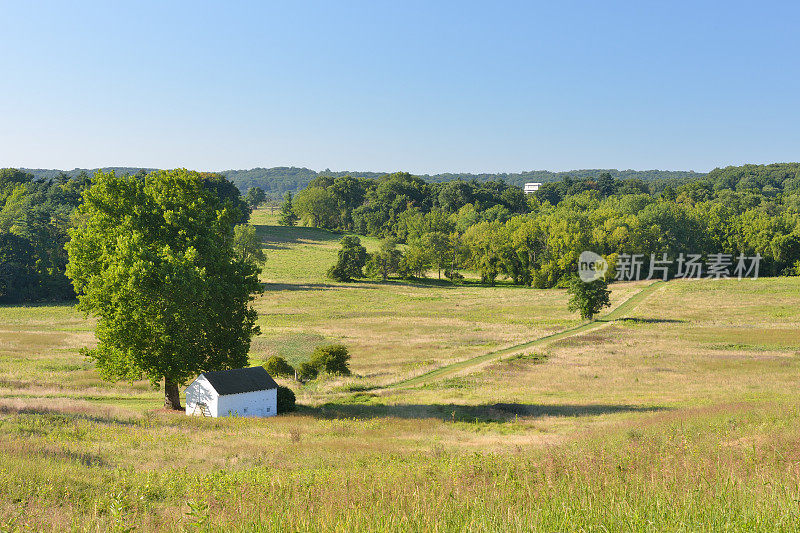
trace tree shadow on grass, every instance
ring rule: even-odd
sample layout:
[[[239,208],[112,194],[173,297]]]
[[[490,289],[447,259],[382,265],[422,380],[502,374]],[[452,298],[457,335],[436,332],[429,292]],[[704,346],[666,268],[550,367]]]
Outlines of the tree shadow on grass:
[[[265,292],[280,291],[301,291],[324,290],[331,290],[339,287],[337,285],[321,283],[276,283],[262,282],[261,287]]]
[[[314,242],[323,243],[341,240],[343,235],[322,229],[302,226],[282,226],[254,225],[257,235],[261,239],[263,244],[267,247],[283,244],[294,244],[302,242]]]
[[[623,322],[642,324],[683,323],[687,323],[687,320],[673,319],[646,318],[634,318],[629,317],[627,318],[620,318],[616,321]]]
[[[607,414],[631,412],[645,413],[661,411],[667,408],[658,406],[642,406],[622,404],[553,405],[537,404],[503,403],[476,405],[438,404],[407,404],[389,405],[370,403],[357,403],[361,398],[365,402],[370,402],[373,397],[367,394],[352,396],[353,403],[330,403],[317,407],[303,407],[302,411],[320,418],[333,419],[349,418],[362,419],[385,418],[420,419],[438,419],[444,421],[483,422],[507,422],[522,418],[597,416]]]
[[[41,301],[35,302],[6,302],[0,303],[0,308],[26,308],[49,307],[62,307],[66,308],[71,307],[75,307],[79,303],[77,299],[66,300]]]
[[[494,286],[490,286],[482,283],[478,280],[469,279],[454,283],[448,279],[439,279],[434,277],[428,278],[416,278],[406,279],[395,277],[391,277],[387,280],[361,279],[356,280],[355,283],[364,284],[370,284],[388,286],[399,286],[421,288],[427,288],[456,289],[463,288],[502,289],[537,290],[527,286],[502,282]]]
[[[356,288],[363,289],[378,289],[377,285],[373,286],[369,284],[365,286],[360,284],[340,284],[314,283],[280,283],[262,282],[261,286],[264,291],[319,291],[339,289],[352,289]]]

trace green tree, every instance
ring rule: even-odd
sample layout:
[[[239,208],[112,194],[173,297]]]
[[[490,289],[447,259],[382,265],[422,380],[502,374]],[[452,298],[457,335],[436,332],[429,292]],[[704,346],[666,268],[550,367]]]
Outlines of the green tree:
[[[248,222],[250,213],[247,203],[241,196],[240,190],[229,180],[223,175],[217,173],[201,172],[198,175],[202,181],[203,187],[212,192],[224,203],[230,203],[231,207],[238,212],[238,219],[234,222],[237,224],[244,224]],[[145,172],[141,172],[140,177],[146,176]]]
[[[266,194],[262,188],[258,187],[251,187],[248,191],[246,195],[245,200],[251,209],[254,209],[266,201]]]
[[[254,226],[247,224],[239,224],[234,229],[234,238],[233,242],[234,250],[238,258],[243,262],[261,266],[265,263],[266,257],[263,251],[262,243],[258,235]]]
[[[78,294],[80,310],[98,317],[96,348],[83,352],[95,361],[103,376],[108,379],[136,379],[146,375],[154,385],[164,379],[165,407],[180,409],[179,385],[200,372],[244,367],[247,363],[250,340],[259,330],[255,324],[257,315],[250,302],[259,290],[257,266],[238,257],[234,249],[234,225],[242,218],[237,205],[222,199],[207,188],[199,174],[183,170],[153,172],[141,178],[98,173],[91,187],[85,191],[67,249],[69,256],[67,272]]]
[[[409,242],[401,259],[400,264],[398,269],[401,276],[405,278],[425,278],[427,272],[431,267],[433,263],[432,254],[421,238],[415,238]]]
[[[368,255],[368,259],[366,265],[366,272],[369,277],[375,278],[379,278],[386,281],[391,273],[397,273],[402,254],[397,248],[397,244],[395,240],[391,238],[387,238],[382,242],[378,251]]]
[[[568,292],[571,296],[568,305],[569,311],[579,311],[582,318],[590,320],[603,308],[610,306],[610,292],[608,289],[608,282],[603,278],[590,282],[585,282],[577,276],[571,279],[568,288]]]
[[[340,344],[331,344],[317,347],[313,353],[309,362],[321,372],[325,372],[332,375],[342,375],[347,376],[351,374],[348,364],[350,356],[346,347]]]
[[[422,240],[423,245],[428,250],[430,257],[432,266],[436,267],[438,272],[438,278],[441,279],[442,270],[447,270],[452,261],[450,234],[439,231],[432,231],[423,235]]]
[[[30,242],[26,239],[10,233],[0,233],[0,303],[17,303],[34,299],[39,293],[40,277],[36,267],[36,257],[34,249]]]
[[[336,227],[336,220],[338,212],[336,199],[334,195],[326,189],[318,187],[309,187],[300,192],[294,199],[294,209],[298,216],[306,223],[315,227],[332,229]]]
[[[504,225],[499,222],[482,222],[470,227],[465,234],[464,241],[469,250],[471,266],[481,274],[482,283],[494,286],[497,278],[504,270],[506,264],[513,253],[508,231]]]
[[[284,197],[284,200],[281,206],[280,215],[278,221],[280,225],[289,226],[295,226],[299,218],[294,211],[292,193],[287,191]]]
[[[341,241],[341,248],[338,253],[338,258],[336,264],[331,267],[328,272],[328,276],[336,281],[348,282],[355,278],[363,278],[363,267],[366,265],[367,255],[366,249],[362,246],[359,238],[355,236],[345,236]]]

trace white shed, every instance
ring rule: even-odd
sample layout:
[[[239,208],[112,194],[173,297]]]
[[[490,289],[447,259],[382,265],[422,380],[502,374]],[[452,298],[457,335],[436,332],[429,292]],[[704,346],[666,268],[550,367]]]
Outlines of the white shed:
[[[186,389],[186,415],[193,415],[215,417],[222,416],[265,417],[275,416],[277,412],[277,384],[262,366],[222,371],[212,371],[201,373]]]

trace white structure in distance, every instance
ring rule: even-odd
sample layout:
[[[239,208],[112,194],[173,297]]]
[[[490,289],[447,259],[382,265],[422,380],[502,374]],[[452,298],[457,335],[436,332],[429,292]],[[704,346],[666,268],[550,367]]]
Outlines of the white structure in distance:
[[[543,184],[542,183],[536,182],[528,182],[530,183],[525,183],[524,188],[524,192],[525,194],[529,194],[538,191],[539,187]]]

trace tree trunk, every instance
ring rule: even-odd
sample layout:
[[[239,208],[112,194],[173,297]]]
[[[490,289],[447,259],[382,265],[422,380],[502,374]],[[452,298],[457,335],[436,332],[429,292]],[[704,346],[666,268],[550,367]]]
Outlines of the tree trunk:
[[[182,408],[180,404],[180,395],[179,391],[178,384],[165,379],[165,402],[164,404],[166,409],[177,410],[181,410]]]

